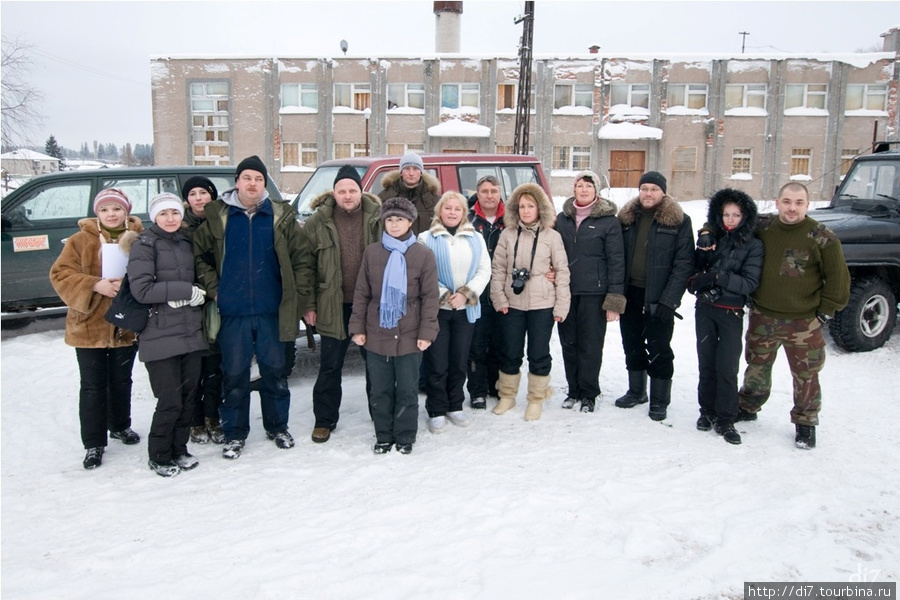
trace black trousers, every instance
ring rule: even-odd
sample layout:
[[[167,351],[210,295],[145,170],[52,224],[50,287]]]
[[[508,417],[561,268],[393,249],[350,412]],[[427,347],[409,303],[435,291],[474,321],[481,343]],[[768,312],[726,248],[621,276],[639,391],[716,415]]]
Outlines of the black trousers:
[[[372,384],[370,405],[378,443],[412,444],[416,441],[418,418],[418,378],[420,365],[422,361],[422,352],[393,357],[386,357],[370,351],[366,356],[367,374]]]
[[[501,338],[498,346],[500,350],[500,370],[507,374],[519,373],[523,362],[527,336],[527,347],[528,369],[530,373],[541,376],[550,374],[552,363],[550,351],[550,339],[552,334],[554,321],[552,308],[523,311],[510,308],[507,314],[500,316],[500,324]]]
[[[671,379],[674,373],[674,353],[671,347],[671,341],[674,329],[674,323],[663,323],[644,313],[644,288],[629,286],[626,291],[627,306],[620,320],[620,326],[627,371],[647,371],[651,378],[664,379]]]
[[[194,400],[194,408],[191,426],[203,426],[207,417],[215,423],[219,423],[219,410],[223,400],[222,384],[223,385],[221,366],[222,358],[220,351],[208,351],[202,355],[201,362],[200,380]]]
[[[699,367],[698,399],[701,413],[716,417],[726,421],[734,421],[738,412],[738,375],[742,345],[743,319],[743,310],[716,307],[707,303],[697,302],[695,313],[696,339]]]
[[[568,317],[558,324],[558,329],[569,392],[568,396],[577,399],[594,399],[600,395],[599,374],[601,367],[607,325],[606,312],[602,307],[606,295],[572,295]]]
[[[347,352],[352,340],[349,336],[342,340],[323,335],[320,335],[320,366],[317,378],[313,388],[313,408],[316,428],[327,428],[334,431],[339,419],[339,413],[342,400],[342,372]],[[352,304],[344,303],[343,308],[344,329],[347,330],[352,312]],[[363,359],[366,360],[366,350],[362,347],[358,347]],[[366,390],[369,397],[370,387],[369,378],[367,373]]]
[[[475,325],[468,321],[465,310],[442,310],[438,313],[439,331],[434,343],[425,351],[424,357],[426,377],[426,409],[430,417],[442,416],[449,412],[462,410],[465,397],[463,391],[466,378],[468,357]]]
[[[108,444],[107,431],[121,431],[131,426],[131,408],[132,372],[137,346],[132,346],[117,348],[75,348],[80,376],[79,409],[82,442],[85,448],[104,447]]]
[[[193,413],[193,404],[200,378],[202,350],[155,361],[150,361],[145,363],[153,393],[157,400],[157,405],[152,419],[148,442],[149,458],[156,462],[166,462],[177,456],[186,454],[191,420]]]
[[[491,302],[481,302],[481,317],[476,321],[468,357],[468,373],[467,388],[471,398],[496,396],[496,384],[498,379],[499,363],[497,343],[500,335],[499,328],[499,321],[500,313],[496,312]]]

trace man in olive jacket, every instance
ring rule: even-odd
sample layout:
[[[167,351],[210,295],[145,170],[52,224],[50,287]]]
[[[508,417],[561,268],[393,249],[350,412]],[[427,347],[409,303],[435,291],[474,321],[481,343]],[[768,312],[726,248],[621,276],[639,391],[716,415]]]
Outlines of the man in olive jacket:
[[[312,202],[314,213],[306,222],[301,232],[301,241],[303,249],[299,280],[303,316],[307,324],[315,327],[321,337],[319,373],[313,391],[313,406],[315,421],[312,437],[313,442],[326,443],[337,424],[342,396],[342,370],[347,350],[351,340],[346,331],[352,311],[353,296],[365,246],[381,240],[382,230],[379,199],[371,194],[362,192],[360,176],[354,167],[346,165],[339,170],[335,179],[333,191],[323,193]]]
[[[429,229],[434,215],[434,208],[441,195],[441,186],[439,181],[434,177],[424,172],[424,164],[422,158],[414,152],[406,152],[399,161],[399,170],[390,172],[385,175],[381,182],[384,188],[378,195],[382,201],[397,197],[408,199],[417,208],[417,218],[412,227],[412,231],[416,235]]]
[[[261,377],[260,392],[263,423],[268,438],[284,449],[293,447],[294,441],[288,430],[290,395],[284,368],[284,342],[293,341],[299,333],[300,310],[298,292],[298,281],[301,254],[300,229],[296,213],[288,203],[271,201],[266,190],[267,169],[259,158],[252,155],[237,166],[235,187],[223,193],[221,198],[205,205],[206,221],[194,232],[193,249],[198,280],[209,298],[216,299],[221,319],[221,326],[217,338],[222,354],[224,400],[220,412],[226,441],[223,451],[223,458],[234,459],[239,458],[250,430],[250,369],[252,357],[256,355]]]

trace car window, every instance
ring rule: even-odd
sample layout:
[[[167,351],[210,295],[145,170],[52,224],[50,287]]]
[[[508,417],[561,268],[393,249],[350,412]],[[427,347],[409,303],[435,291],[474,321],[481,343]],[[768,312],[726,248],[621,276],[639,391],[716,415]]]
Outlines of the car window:
[[[159,193],[160,185],[159,178],[149,178],[103,179],[101,185],[102,189],[113,187],[122,190],[132,203],[132,214],[140,215],[147,214],[148,210],[148,203],[150,199]],[[180,195],[176,190],[176,195]],[[170,180],[170,186],[173,184]]]
[[[526,183],[539,183],[536,171],[533,165],[521,165],[513,166],[501,166],[501,171],[502,175],[500,179],[503,184],[506,193],[505,198],[518,186]]]
[[[385,168],[376,173],[375,177],[373,178],[367,191],[375,195],[378,195],[385,189],[382,182],[384,177],[389,173],[397,171],[397,168],[393,167]],[[436,168],[426,168],[423,172],[439,180]],[[442,181],[442,191],[447,191],[444,186]]]
[[[877,199],[886,196],[900,198],[900,161],[868,161],[866,162],[858,162],[845,177],[840,193],[835,199],[835,206],[851,205],[855,199]]]
[[[15,229],[28,228],[39,222],[57,220],[76,220],[88,216],[91,199],[91,182],[86,180],[62,183],[39,188],[34,193],[3,215],[8,220],[9,226]]]
[[[312,201],[323,192],[333,189],[334,179],[342,165],[336,165],[334,166],[321,166],[317,169],[301,191],[297,198],[296,205],[298,211],[301,215],[310,213],[309,205]],[[365,173],[367,167],[358,166],[356,168],[361,178]]]

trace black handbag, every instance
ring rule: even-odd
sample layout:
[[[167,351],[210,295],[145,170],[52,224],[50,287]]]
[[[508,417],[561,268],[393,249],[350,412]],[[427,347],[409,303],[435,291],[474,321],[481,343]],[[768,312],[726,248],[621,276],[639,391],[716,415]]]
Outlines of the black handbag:
[[[152,305],[144,304],[137,301],[131,292],[127,274],[122,280],[119,290],[105,314],[105,319],[110,323],[121,329],[125,329],[138,333],[144,330],[147,324]]]

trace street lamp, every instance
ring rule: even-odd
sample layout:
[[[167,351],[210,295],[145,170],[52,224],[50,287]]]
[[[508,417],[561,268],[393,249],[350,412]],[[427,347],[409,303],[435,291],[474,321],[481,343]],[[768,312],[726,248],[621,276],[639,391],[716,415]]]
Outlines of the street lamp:
[[[366,156],[370,156],[369,135],[369,122],[372,112],[370,107],[366,107],[363,111],[364,116],[365,120],[365,144]]]

